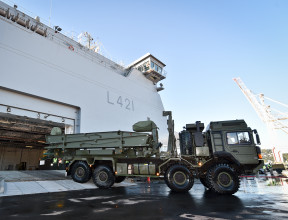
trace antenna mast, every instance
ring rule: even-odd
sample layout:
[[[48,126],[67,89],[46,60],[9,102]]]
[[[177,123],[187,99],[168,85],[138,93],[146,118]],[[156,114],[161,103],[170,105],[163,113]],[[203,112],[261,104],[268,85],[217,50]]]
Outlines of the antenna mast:
[[[50,10],[49,21],[49,25],[51,28],[51,21],[52,7],[52,0],[50,0]]]

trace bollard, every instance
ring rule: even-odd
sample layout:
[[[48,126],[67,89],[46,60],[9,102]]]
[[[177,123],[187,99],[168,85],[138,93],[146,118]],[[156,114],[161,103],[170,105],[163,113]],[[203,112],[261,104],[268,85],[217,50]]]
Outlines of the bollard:
[[[150,177],[147,177],[147,181],[150,185],[151,179],[150,181]]]

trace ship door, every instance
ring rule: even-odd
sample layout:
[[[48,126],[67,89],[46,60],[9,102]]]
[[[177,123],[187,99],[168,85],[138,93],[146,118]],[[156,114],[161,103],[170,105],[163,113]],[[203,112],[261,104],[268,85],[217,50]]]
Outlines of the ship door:
[[[45,144],[45,135],[50,134],[52,127],[60,127],[64,133],[77,133],[80,129],[79,125],[80,121],[80,108],[40,97],[6,89],[0,87],[0,94],[1,98],[0,105],[0,170],[33,170],[43,168],[39,166],[39,161],[43,156]]]

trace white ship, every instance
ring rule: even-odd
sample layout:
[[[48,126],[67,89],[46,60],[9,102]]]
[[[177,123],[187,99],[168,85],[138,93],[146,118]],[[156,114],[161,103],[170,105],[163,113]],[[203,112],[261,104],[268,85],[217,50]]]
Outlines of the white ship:
[[[68,133],[121,130],[131,130],[134,123],[148,118],[156,123],[159,128],[160,141],[164,142],[167,138],[167,131],[166,118],[162,116],[163,106],[159,93],[163,88],[159,81],[165,78],[166,74],[163,69],[166,65],[149,53],[137,60],[126,68],[97,53],[97,48],[83,45],[61,33],[61,28],[57,27],[52,28],[42,23],[39,17],[33,18],[17,9],[16,5],[10,6],[0,1],[0,136],[0,170],[31,169],[38,169],[39,159],[43,155],[44,135],[48,133],[53,126],[59,126]]]

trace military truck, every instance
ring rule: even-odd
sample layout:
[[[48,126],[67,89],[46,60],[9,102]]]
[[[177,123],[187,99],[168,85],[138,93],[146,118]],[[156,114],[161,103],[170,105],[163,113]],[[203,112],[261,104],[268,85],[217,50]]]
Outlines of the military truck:
[[[69,163],[66,168],[67,174],[72,176],[73,180],[80,183],[84,183],[88,181],[92,178],[96,186],[106,189],[111,187],[114,183],[118,183],[122,181],[127,177],[145,177],[164,178],[167,185],[172,191],[179,192],[186,192],[190,190],[194,183],[194,179],[198,178],[206,188],[211,190],[220,194],[233,194],[238,191],[240,184],[240,175],[245,174],[255,174],[263,165],[260,148],[256,144],[260,144],[260,140],[257,131],[248,127],[244,120],[223,121],[213,122],[209,124],[204,132],[204,124],[198,121],[193,124],[187,124],[186,129],[179,133],[180,147],[180,153],[176,149],[176,139],[174,135],[174,124],[171,111],[165,111],[162,116],[169,116],[167,121],[169,134],[167,151],[162,152],[161,149],[162,144],[158,142],[158,132],[156,124],[152,121],[142,121],[133,125],[133,132],[127,131],[97,132],[93,133],[71,134],[61,134],[61,130],[57,128],[52,129],[51,134],[46,136],[47,147],[54,157],[69,161]],[[255,144],[253,136],[253,132],[257,140]]]

